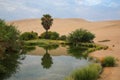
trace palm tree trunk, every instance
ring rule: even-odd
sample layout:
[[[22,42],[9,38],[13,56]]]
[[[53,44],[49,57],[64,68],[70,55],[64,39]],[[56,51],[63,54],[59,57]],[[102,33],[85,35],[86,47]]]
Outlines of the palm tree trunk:
[[[46,39],[48,39],[48,30],[46,30]]]

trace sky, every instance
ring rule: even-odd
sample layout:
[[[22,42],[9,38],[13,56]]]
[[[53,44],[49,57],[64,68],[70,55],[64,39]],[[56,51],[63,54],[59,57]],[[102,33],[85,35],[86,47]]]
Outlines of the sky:
[[[54,18],[80,18],[85,19],[91,21],[95,21],[112,20],[120,20],[120,0],[0,0],[0,18],[6,20],[10,21],[11,20],[17,20],[29,18],[41,18],[43,14],[49,14]]]

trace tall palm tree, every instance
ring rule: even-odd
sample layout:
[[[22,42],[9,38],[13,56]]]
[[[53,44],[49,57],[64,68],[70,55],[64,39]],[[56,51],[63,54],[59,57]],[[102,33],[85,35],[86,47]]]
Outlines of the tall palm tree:
[[[48,14],[46,14],[44,15],[43,16],[41,19],[42,22],[41,23],[43,27],[46,31],[46,40],[48,35],[48,33],[47,35],[48,31],[52,25],[53,24],[53,20],[51,16]]]

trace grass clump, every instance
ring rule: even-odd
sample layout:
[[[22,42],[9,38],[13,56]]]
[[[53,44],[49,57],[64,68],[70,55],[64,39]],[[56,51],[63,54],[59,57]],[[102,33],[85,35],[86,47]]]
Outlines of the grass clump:
[[[54,40],[42,39],[37,39],[35,40],[30,40],[25,42],[30,43],[43,43],[47,44],[52,43],[56,43],[60,44],[61,43],[65,43],[65,41],[59,40]]]
[[[90,64],[90,65],[84,68],[75,70],[69,77],[65,78],[65,80],[97,80],[97,78],[98,78],[102,68],[100,64]]]
[[[105,67],[111,67],[115,66],[116,62],[115,58],[111,56],[108,56],[104,58],[102,62],[102,66]]]
[[[25,45],[30,46],[36,46],[39,45],[37,46],[41,45],[39,46],[50,45],[58,45],[64,43],[65,43],[65,41],[57,40],[53,40],[41,39],[35,39],[37,40],[33,40],[25,41]]]

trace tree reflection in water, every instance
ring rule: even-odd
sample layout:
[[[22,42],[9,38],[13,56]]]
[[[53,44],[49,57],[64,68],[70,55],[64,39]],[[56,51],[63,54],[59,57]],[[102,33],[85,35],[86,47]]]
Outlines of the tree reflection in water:
[[[44,67],[42,68],[49,69],[52,65],[53,63],[51,55],[48,53],[48,50],[51,50],[56,49],[60,46],[58,45],[51,45],[53,46],[49,45],[45,45],[47,46],[42,46],[42,49],[43,47],[46,51],[46,52],[41,59],[42,60],[41,65]]]
[[[19,68],[20,60],[23,59],[24,56],[21,57],[22,54],[13,52],[14,53],[10,52],[5,52],[7,53],[0,53],[0,80],[4,80],[10,77],[18,71],[19,71]]]
[[[46,49],[46,52],[41,59],[42,60],[41,64],[43,67],[44,68],[49,69],[51,67],[53,63],[52,58],[48,52],[48,49]]]
[[[82,59],[81,58],[87,59],[88,55],[86,52],[88,49],[87,47],[80,47],[82,46],[77,47],[70,45],[68,49],[68,54],[70,54],[70,55],[75,57],[76,58]]]

